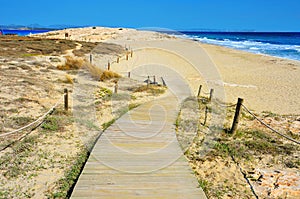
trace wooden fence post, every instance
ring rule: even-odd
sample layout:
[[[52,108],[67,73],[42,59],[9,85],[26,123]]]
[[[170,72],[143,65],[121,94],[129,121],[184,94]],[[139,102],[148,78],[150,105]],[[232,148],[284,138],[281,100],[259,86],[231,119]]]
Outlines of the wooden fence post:
[[[153,84],[156,84],[156,76],[154,74],[153,79]]]
[[[92,59],[92,54],[90,54],[90,62],[92,65],[92,61],[93,57]]]
[[[117,95],[118,91],[118,82],[116,82],[115,85],[114,93],[116,93]]]
[[[64,105],[65,111],[68,111],[68,90],[66,87],[64,90]]]
[[[230,133],[233,133],[231,134],[235,133],[236,130],[238,126],[240,113],[241,106],[243,102],[243,99],[242,98],[238,98],[238,102],[237,102],[235,114],[234,119],[232,125],[232,129],[231,127]]]
[[[200,85],[198,91],[197,97],[199,98],[200,96],[201,91],[202,87],[202,85]]]
[[[167,86],[165,81],[162,76],[161,78],[163,85],[163,86]]]
[[[108,60],[108,70],[110,70],[110,62]]]
[[[121,58],[117,57],[117,63],[119,63],[120,59]]]
[[[147,88],[149,88],[150,81],[150,77],[148,75],[147,82]]]
[[[214,89],[210,89],[210,90],[209,103],[211,101],[213,97]]]
[[[128,78],[131,78],[131,72],[128,72]]]
[[[208,112],[208,107],[206,106],[205,112],[205,116],[203,124],[204,127],[206,124]]]

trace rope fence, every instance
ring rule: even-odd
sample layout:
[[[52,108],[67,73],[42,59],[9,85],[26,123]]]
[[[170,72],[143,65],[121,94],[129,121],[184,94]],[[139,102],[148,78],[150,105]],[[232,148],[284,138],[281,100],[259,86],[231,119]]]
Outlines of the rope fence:
[[[263,125],[275,133],[276,133],[281,136],[297,144],[300,144],[300,141],[298,141],[283,134],[279,132],[267,124],[259,118],[253,113],[244,105],[242,103],[242,107],[251,115],[258,121]]]
[[[263,120],[259,118],[252,112],[243,104],[243,99],[239,98],[238,97],[238,102],[235,104],[229,104],[219,101],[221,100],[215,99],[214,101],[216,104],[220,106],[225,108],[229,108],[236,107],[234,118],[232,124],[230,131],[232,134],[236,131],[238,126],[241,109],[242,108],[248,113],[256,120],[262,124],[264,126],[273,132],[282,137],[283,137],[288,140],[300,145],[300,141],[299,141],[288,136],[280,132],[264,122]],[[203,94],[210,94],[209,101],[210,102],[213,96],[212,95],[213,91],[212,93],[213,88],[212,90],[211,88],[211,92],[207,93],[208,92],[203,92]],[[203,124],[206,124],[208,110],[207,112],[207,107],[206,105],[205,114],[205,118]],[[200,96],[202,85],[199,86],[198,94],[198,98],[199,100]]]
[[[224,108],[228,108],[235,107],[237,104],[228,105],[220,103],[217,102],[218,105]]]
[[[119,71],[118,73],[128,77],[129,78],[135,79],[138,80],[145,79],[144,82],[146,82],[148,86],[148,84],[159,84],[157,80],[161,80],[161,85],[166,86],[166,83],[163,77],[157,77],[154,75],[146,75],[136,74],[131,71]],[[129,46],[127,47],[126,43],[124,47],[124,48],[126,52],[125,55],[121,56],[116,56],[118,57],[108,60],[108,61],[106,66],[103,67],[109,70],[111,69],[113,64],[116,64],[121,63],[119,62],[123,60],[128,61],[130,57],[131,58],[133,57],[133,53],[134,53],[133,49]],[[93,54],[89,54],[91,55],[89,57],[91,65],[93,62]],[[134,51],[139,51],[142,49],[138,49]],[[153,82],[152,80],[153,78]]]
[[[65,109],[67,109],[67,105],[66,107],[67,102],[66,100],[67,98],[65,97],[69,95],[65,92],[61,98],[56,102],[54,106],[53,106],[44,114],[36,120],[28,124],[27,125],[15,130],[6,133],[0,134],[0,137],[8,136],[19,132],[24,130],[35,125],[34,129],[37,125],[38,127],[50,113],[51,114],[59,104],[62,101],[64,101],[65,107]]]

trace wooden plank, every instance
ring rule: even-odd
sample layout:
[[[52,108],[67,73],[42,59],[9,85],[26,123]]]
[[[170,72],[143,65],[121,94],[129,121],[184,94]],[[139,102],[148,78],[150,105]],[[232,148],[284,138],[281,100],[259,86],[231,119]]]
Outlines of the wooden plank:
[[[181,149],[177,140],[174,124],[177,118],[179,102],[177,97],[170,92],[166,97],[147,103],[131,111],[124,115],[105,131],[95,145],[70,198],[182,198],[186,199],[193,198],[207,198],[200,187]],[[176,88],[181,89],[179,80],[174,77]],[[168,85],[172,85],[172,82],[167,82]],[[184,98],[184,96],[179,97]]]

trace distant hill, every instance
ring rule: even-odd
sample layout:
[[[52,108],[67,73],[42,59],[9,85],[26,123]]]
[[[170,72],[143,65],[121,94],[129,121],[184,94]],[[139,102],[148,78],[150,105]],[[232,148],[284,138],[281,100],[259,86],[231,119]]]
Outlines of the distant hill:
[[[64,25],[58,25],[44,26],[37,24],[21,25],[9,24],[11,25],[0,25],[0,29],[6,29],[23,30],[57,30],[67,28],[70,26]]]

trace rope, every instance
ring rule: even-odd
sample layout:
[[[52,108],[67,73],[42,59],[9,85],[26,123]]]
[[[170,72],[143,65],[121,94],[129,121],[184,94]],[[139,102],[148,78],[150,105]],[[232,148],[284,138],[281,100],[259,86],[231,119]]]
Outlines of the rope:
[[[210,95],[210,92],[201,92],[206,95]]]
[[[246,106],[242,104],[242,105],[246,110],[246,111],[250,114],[257,120],[262,124],[268,128],[272,131],[283,137],[285,137],[287,139],[300,145],[300,141],[298,141],[283,134],[274,129],[263,121],[254,115]]]
[[[59,103],[63,98],[66,94],[64,94],[62,98],[56,102],[56,104],[54,106],[50,108],[48,112],[47,112],[43,115],[33,122],[25,126],[7,133],[0,134],[0,138],[1,137],[13,134],[23,130],[31,126],[39,121],[44,119],[49,113],[53,112],[53,110],[57,107]]]
[[[226,103],[215,102],[220,106],[226,108],[234,107],[238,104],[228,105],[224,104]]]
[[[240,171],[240,172],[243,176],[249,186],[251,190],[251,191],[255,197],[257,199],[259,199],[258,195],[257,195],[253,186],[247,176],[246,172],[244,172],[244,171],[240,165],[241,164],[237,161],[236,160],[232,154],[231,157],[233,161],[238,167]]]

